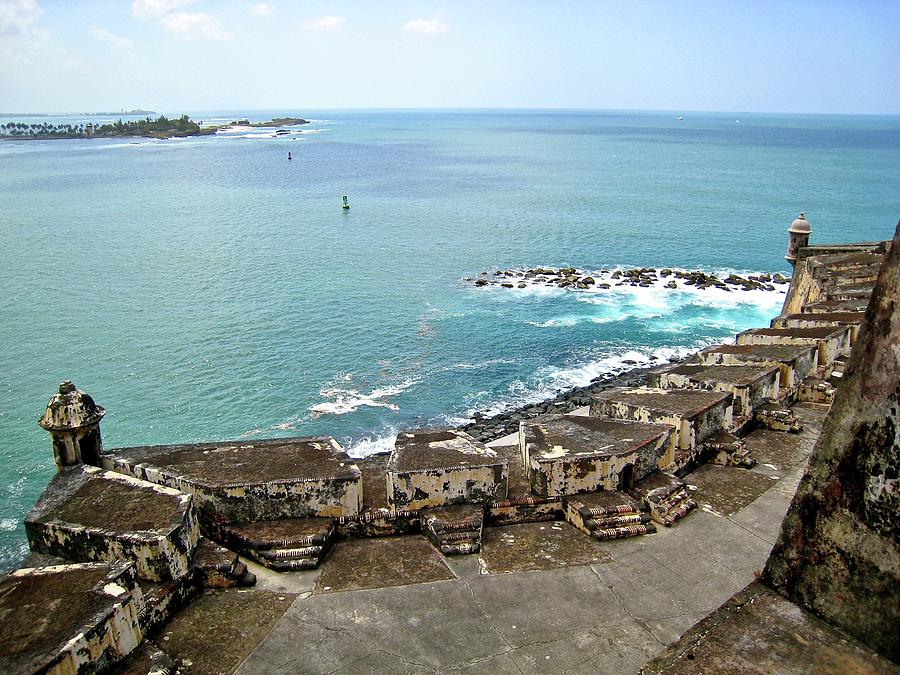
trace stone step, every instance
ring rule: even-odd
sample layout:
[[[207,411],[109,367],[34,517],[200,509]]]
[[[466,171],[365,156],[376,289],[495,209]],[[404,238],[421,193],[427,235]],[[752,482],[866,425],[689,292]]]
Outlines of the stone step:
[[[601,529],[644,524],[650,522],[650,516],[643,513],[636,513],[634,514],[626,514],[603,518],[590,518],[584,521],[587,528],[592,531],[597,529]]]
[[[704,442],[704,446],[707,461],[717,465],[730,466],[737,466],[747,468],[755,466],[756,462],[751,456],[750,452],[743,440],[731,433],[723,431],[712,436]]]
[[[54,477],[24,521],[29,544],[33,551],[61,557],[74,562],[106,561],[110,562],[123,561],[132,562],[139,577],[152,581],[163,582],[186,576],[190,571],[192,555],[200,538],[200,531],[190,495],[128,476],[86,465],[76,465],[62,470]]]
[[[391,509],[412,510],[468,503],[482,503],[506,498],[508,488],[508,461],[464,432],[452,429],[426,429],[399,432],[387,466],[388,502]]]
[[[362,497],[361,475],[358,468],[333,438],[327,437],[294,438],[114,449],[103,456],[103,467],[154,483],[176,488],[194,496],[205,533],[214,536],[219,523],[239,523],[291,518],[353,516],[360,512]]]
[[[201,538],[194,555],[192,566],[196,583],[203,588],[226,588],[238,586],[253,586],[257,580],[235,553],[205,538]]]
[[[607,418],[570,415],[548,415],[520,423],[520,448],[532,493],[544,497],[560,496],[600,490],[617,490],[628,486],[668,463],[674,450],[673,431],[672,426]]]
[[[421,521],[422,531],[435,547],[446,555],[475,553],[480,551],[484,520],[484,507],[479,505],[464,505],[451,506],[428,509],[422,512]]]
[[[11,675],[38,673],[80,673],[108,671],[139,646],[144,634],[138,619],[141,592],[133,564],[120,562],[75,564],[14,570],[0,580],[0,612],[3,628],[0,632],[0,672]]]
[[[850,348],[850,328],[846,326],[836,327],[800,328],[767,328],[751,329],[738,334],[735,341],[739,345],[774,344],[815,344],[818,348],[818,358],[817,363],[819,367],[828,365],[841,355],[849,354]]]
[[[874,281],[867,281],[869,282],[837,284],[827,289],[824,297],[829,300],[868,300],[870,297],[874,288]]]
[[[831,404],[834,400],[836,390],[831,384],[816,377],[810,376],[802,381],[798,389],[797,398],[798,402],[805,402],[827,404]]]
[[[686,516],[693,510],[697,508],[697,503],[692,499],[687,498],[675,507],[659,513],[659,517],[663,525],[667,527],[671,527],[678,521],[682,519]]]
[[[756,409],[755,420],[764,428],[775,431],[782,431],[794,433],[798,433],[803,430],[803,425],[789,409],[773,404]]]
[[[676,454],[678,450],[696,451],[705,438],[725,428],[731,428],[733,413],[733,395],[725,392],[690,389],[668,389],[641,387],[637,388],[614,388],[593,396],[590,411],[592,416],[606,417],[668,425],[673,427],[674,452],[661,463],[659,469],[666,470],[676,464]]]
[[[815,371],[817,365],[818,345],[719,345],[702,350],[697,356],[701,364],[710,365],[740,365],[750,363],[762,363],[778,365],[780,369],[779,382],[779,393],[794,393],[800,381]]]
[[[625,538],[656,533],[656,528],[654,524],[649,521],[649,517],[647,523],[627,526],[592,530],[590,534],[594,538],[602,540]]]
[[[250,549],[261,550],[320,545],[328,543],[333,537],[335,526],[334,519],[317,517],[297,519],[290,518],[222,526],[219,535],[225,544],[231,546],[236,550]]]
[[[738,365],[677,364],[653,373],[649,376],[649,385],[665,389],[678,388],[690,388],[720,391],[732,394],[734,398],[733,415],[750,417],[755,409],[766,399],[777,399],[779,395],[780,366],[773,364],[744,364]]]
[[[649,522],[649,516],[640,510],[639,503],[626,493],[617,491],[601,491],[570,496],[564,499],[564,512],[566,521],[586,534],[602,539],[618,538],[655,532]]]
[[[800,314],[813,314],[843,312],[865,312],[868,305],[868,299],[844,300],[820,300],[815,302],[804,304],[800,309]]]
[[[311,569],[318,566],[330,548],[335,534],[335,521],[329,518],[301,518],[299,519],[281,519],[229,525],[220,527],[218,535],[222,542],[246,557],[268,568],[278,571],[285,571],[301,569]]]
[[[690,497],[683,482],[672,475],[658,472],[635,487],[632,494],[643,501],[653,520],[669,528],[690,513],[698,505]]]
[[[844,311],[846,312],[824,312],[813,314],[806,313],[790,314],[773,318],[770,324],[772,328],[811,328],[845,326],[850,327],[850,342],[851,348],[858,335],[859,329],[865,316],[865,312]]]

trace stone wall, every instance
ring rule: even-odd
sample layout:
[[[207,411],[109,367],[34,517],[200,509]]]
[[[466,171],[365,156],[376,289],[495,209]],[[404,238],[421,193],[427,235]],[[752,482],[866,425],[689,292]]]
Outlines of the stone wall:
[[[764,574],[766,583],[793,601],[810,610],[895,661],[900,661],[900,500],[900,446],[898,408],[900,393],[900,224],[880,274],[842,384],[768,562]]]

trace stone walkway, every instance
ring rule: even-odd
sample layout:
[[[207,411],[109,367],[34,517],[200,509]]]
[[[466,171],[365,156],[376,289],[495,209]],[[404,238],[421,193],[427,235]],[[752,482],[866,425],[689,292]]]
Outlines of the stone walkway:
[[[421,537],[352,540],[339,543],[319,570],[280,574],[252,565],[259,581],[255,589],[211,591],[201,600],[207,608],[187,621],[173,621],[156,640],[171,656],[192,662],[191,672],[286,673],[417,672],[564,673],[632,673],[751,581],[764,566],[828,408],[814,404],[797,404],[793,410],[807,427],[800,435],[758,430],[745,439],[760,463],[753,470],[706,465],[685,479],[701,508],[672,528],[662,528],[654,535],[604,542],[595,541],[564,522],[546,522],[486,529],[482,554],[444,558]],[[259,603],[278,608],[279,597],[287,608],[280,616],[252,610]],[[232,608],[223,627],[221,613],[213,611],[218,604]],[[205,616],[216,616],[216,624],[204,627]],[[187,634],[204,633],[204,640],[186,639]]]

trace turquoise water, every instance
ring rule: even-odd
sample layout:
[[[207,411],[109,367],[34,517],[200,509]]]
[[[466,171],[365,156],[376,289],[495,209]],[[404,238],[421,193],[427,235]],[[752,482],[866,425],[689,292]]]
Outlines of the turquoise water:
[[[12,565],[25,550],[21,520],[54,472],[49,440],[35,422],[61,379],[72,379],[109,410],[102,426],[105,446],[327,433],[359,455],[386,445],[399,427],[463,422],[474,410],[499,411],[647,359],[681,352],[767,322],[780,306],[780,293],[712,293],[617,290],[591,293],[542,289],[475,289],[464,277],[511,267],[570,265],[589,270],[637,265],[740,271],[785,271],[786,228],[801,209],[808,214],[817,243],[888,238],[900,213],[900,118],[704,114],[647,113],[518,111],[406,112],[260,111],[253,121],[291,112],[316,120],[300,133],[278,139],[263,130],[184,140],[66,140],[0,142],[0,568]],[[208,122],[245,116],[237,111],[191,115]],[[350,195],[351,211],[340,209],[340,195]]]

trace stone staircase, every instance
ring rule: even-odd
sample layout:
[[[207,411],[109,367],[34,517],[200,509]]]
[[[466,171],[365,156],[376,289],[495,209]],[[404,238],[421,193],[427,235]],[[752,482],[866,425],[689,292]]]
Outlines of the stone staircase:
[[[564,510],[566,520],[578,529],[596,539],[605,540],[631,537],[655,533],[656,529],[648,513],[641,511],[639,504],[625,493],[616,491],[606,491],[585,494],[566,498]]]
[[[421,514],[421,523],[422,531],[432,544],[444,555],[467,554],[478,553],[481,549],[482,534],[484,522],[484,509],[481,505],[466,504],[427,509]]]
[[[226,545],[250,559],[268,568],[278,571],[310,569],[317,567],[331,546],[334,538],[335,526],[334,520],[329,518],[312,517],[299,519],[289,518],[229,525],[221,527],[219,537]]]
[[[690,496],[684,483],[673,475],[662,472],[658,472],[635,487],[632,492],[633,496],[641,500],[645,508],[649,510],[652,520],[669,528],[696,508],[697,504]]]

